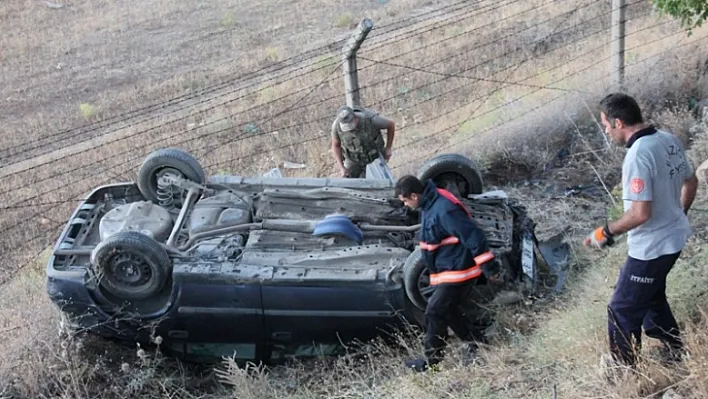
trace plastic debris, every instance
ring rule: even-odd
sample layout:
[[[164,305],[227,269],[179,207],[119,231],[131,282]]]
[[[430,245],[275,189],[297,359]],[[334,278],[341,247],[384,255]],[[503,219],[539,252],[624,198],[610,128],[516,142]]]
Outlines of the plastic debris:
[[[270,170],[263,175],[263,177],[281,178],[283,177],[280,168],[277,167]]]
[[[296,163],[285,161],[283,163],[283,167],[287,169],[301,169],[306,168],[306,164],[302,163]]]

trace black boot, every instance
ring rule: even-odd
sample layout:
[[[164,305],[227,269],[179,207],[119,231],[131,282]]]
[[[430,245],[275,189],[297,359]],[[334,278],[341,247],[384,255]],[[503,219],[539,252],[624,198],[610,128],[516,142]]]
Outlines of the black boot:
[[[426,359],[422,358],[421,358],[410,360],[406,360],[404,364],[406,368],[411,369],[417,372],[423,372],[428,370],[429,369],[429,365]]]
[[[460,352],[462,363],[464,365],[468,365],[475,364],[478,360],[478,353],[479,347],[476,342],[465,342],[462,346]]]
[[[687,351],[681,346],[673,346],[665,344],[660,347],[659,352],[661,362],[666,366],[670,366],[678,364],[689,358]]]

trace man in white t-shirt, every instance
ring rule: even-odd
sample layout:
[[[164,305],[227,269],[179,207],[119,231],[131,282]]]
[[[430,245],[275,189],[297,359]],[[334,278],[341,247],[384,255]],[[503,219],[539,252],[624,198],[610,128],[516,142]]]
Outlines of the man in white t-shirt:
[[[687,216],[695,196],[698,183],[693,167],[685,155],[681,142],[673,135],[645,123],[637,102],[627,94],[615,93],[607,96],[600,102],[600,116],[606,132],[615,144],[627,147],[622,169],[622,181],[624,208],[625,213],[618,219],[596,229],[585,239],[585,244],[600,248],[613,244],[616,236],[627,232],[628,257],[619,274],[614,293],[608,306],[608,330],[612,360],[634,366],[641,343],[642,326],[647,336],[662,340],[669,360],[679,360],[683,347],[678,326],[665,296],[666,278],[684,247],[691,232]],[[634,346],[631,341],[632,337],[636,340]]]

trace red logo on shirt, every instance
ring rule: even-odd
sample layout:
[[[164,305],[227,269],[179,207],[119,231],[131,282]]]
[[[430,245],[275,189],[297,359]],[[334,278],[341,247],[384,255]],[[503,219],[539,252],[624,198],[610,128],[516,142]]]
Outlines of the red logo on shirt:
[[[638,194],[642,192],[644,188],[644,183],[642,179],[640,178],[632,178],[630,188],[632,193]]]

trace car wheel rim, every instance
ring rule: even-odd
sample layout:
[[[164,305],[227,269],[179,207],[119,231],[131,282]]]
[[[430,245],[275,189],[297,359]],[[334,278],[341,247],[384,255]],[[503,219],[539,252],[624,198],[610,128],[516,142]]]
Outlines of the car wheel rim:
[[[180,177],[185,178],[184,174],[182,173],[178,170],[172,167],[162,167],[158,169],[157,170],[155,174],[155,182],[157,183],[162,176],[167,175],[172,175]]]
[[[439,175],[434,179],[436,185],[451,192],[456,196],[460,196],[464,197],[465,195],[461,194],[468,192],[467,182],[465,178],[461,175],[457,173],[452,172],[448,172]]]
[[[126,289],[137,289],[149,283],[152,278],[152,271],[150,266],[140,255],[129,253],[119,253],[110,261],[110,272],[108,276],[112,283],[117,286]]]

